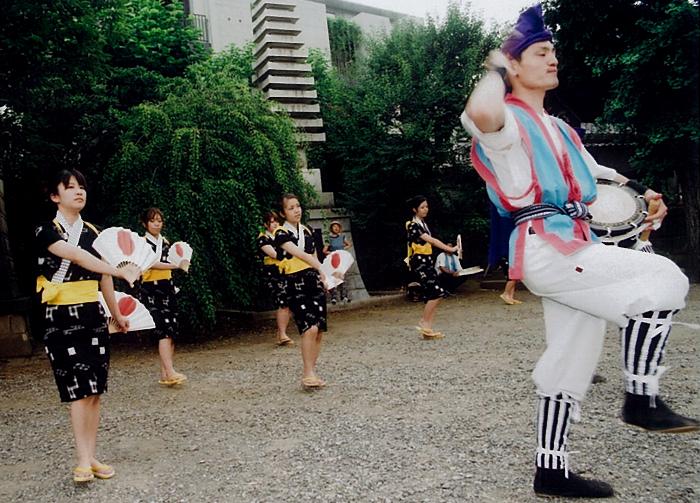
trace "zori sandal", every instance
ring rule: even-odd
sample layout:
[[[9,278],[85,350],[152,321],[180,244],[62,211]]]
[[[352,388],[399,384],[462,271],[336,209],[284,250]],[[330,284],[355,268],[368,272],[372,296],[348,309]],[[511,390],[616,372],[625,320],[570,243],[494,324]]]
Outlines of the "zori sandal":
[[[84,483],[92,481],[95,477],[93,472],[91,468],[77,467],[73,470],[73,481],[76,483]]]
[[[424,339],[439,339],[444,338],[444,336],[441,332],[435,331],[431,329],[425,328],[418,326],[414,327],[420,332]]]
[[[92,465],[91,469],[93,474],[96,478],[104,480],[112,478],[115,474],[115,470],[112,466],[99,463]]]
[[[317,389],[323,387],[326,383],[322,380],[317,377],[306,377],[302,379],[302,385],[306,390]]]
[[[160,384],[166,386],[172,386],[180,384],[187,380],[187,376],[178,373],[168,379],[162,379],[157,382]]]
[[[291,338],[287,337],[286,338],[280,339],[278,340],[277,345],[280,346],[292,346],[294,345],[294,341]]]

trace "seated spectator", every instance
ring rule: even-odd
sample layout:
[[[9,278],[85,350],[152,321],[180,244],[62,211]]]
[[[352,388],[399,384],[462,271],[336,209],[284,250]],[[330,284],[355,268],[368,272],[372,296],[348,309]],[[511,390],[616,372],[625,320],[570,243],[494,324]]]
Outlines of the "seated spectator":
[[[467,275],[460,276],[460,272],[463,268],[457,256],[453,252],[444,251],[437,256],[435,267],[438,274],[438,280],[441,287],[453,295],[457,288],[467,279]],[[451,247],[454,246],[451,242],[447,244]]]

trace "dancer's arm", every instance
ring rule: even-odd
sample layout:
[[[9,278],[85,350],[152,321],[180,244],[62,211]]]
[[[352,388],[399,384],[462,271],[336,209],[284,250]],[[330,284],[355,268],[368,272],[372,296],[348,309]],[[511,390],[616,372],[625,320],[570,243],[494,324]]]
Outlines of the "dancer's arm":
[[[97,273],[104,274],[125,279],[132,287],[135,280],[137,280],[141,273],[137,266],[127,266],[119,269],[99,259],[85,250],[77,246],[72,245],[62,240],[59,240],[48,246],[48,251],[54,255],[62,259],[66,259],[78,265],[83,268]]]
[[[454,253],[458,252],[458,247],[456,246],[451,247],[447,245],[440,240],[426,233],[420,235],[421,239],[440,249]]]
[[[111,314],[112,317],[122,332],[127,332],[129,327],[129,321],[123,316],[119,310],[114,291],[113,281],[111,275],[103,274],[100,281],[100,289]]]
[[[510,65],[505,55],[500,50],[495,50],[490,53],[485,65],[489,71],[484,76],[478,83],[468,99],[465,109],[466,113],[480,131],[484,133],[491,133],[501,130],[505,123],[505,103],[504,98],[506,89],[503,77],[494,69],[503,68],[508,73],[512,72]]]

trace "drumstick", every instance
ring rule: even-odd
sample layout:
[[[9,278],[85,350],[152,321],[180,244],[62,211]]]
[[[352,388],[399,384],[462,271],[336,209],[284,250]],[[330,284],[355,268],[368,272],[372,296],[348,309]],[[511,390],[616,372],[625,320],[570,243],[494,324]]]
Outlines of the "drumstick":
[[[648,204],[648,214],[652,214],[657,211],[661,203],[661,199],[652,199]],[[648,241],[650,234],[652,231],[650,222],[649,227],[640,234],[639,241]]]

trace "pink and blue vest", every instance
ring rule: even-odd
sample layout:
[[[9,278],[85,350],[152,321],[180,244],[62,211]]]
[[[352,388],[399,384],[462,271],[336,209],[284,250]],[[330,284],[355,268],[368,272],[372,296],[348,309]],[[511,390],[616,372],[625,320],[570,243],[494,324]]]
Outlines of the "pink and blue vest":
[[[486,183],[489,197],[501,215],[505,216],[525,206],[517,206],[517,202],[534,192],[534,203],[550,203],[560,207],[568,201],[581,201],[590,205],[596,198],[595,180],[587,166],[583,156],[583,146],[577,133],[562,120],[554,118],[560,143],[564,147],[561,155],[557,153],[554,140],[534,110],[529,105],[509,94],[506,98],[506,105],[514,114],[525,151],[530,161],[532,183],[522,195],[507,198],[497,181],[492,163],[477,140],[473,139],[471,157],[473,165]],[[562,253],[568,255],[598,240],[585,220],[573,219],[566,215],[556,214],[542,219],[532,220],[533,231]],[[509,278],[522,280],[522,266],[527,225],[519,224],[511,234],[509,244]]]

